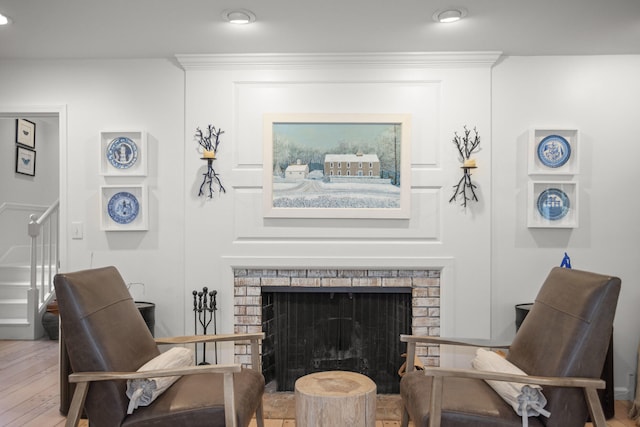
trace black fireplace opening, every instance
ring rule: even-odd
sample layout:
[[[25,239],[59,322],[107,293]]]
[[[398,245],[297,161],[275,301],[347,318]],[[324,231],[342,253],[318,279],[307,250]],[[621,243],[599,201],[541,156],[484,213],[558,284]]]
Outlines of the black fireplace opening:
[[[315,288],[304,288],[292,292],[292,288],[276,288],[266,291],[263,287],[262,300],[262,320],[265,337],[263,344],[263,373],[267,382],[278,391],[293,391],[295,382],[300,377],[313,372],[340,370],[356,372],[366,375],[376,383],[378,393],[399,393],[399,381],[398,370],[404,361],[403,355],[407,346],[399,341],[400,334],[409,334],[411,329],[411,288],[361,288],[354,292],[354,288],[319,291]]]

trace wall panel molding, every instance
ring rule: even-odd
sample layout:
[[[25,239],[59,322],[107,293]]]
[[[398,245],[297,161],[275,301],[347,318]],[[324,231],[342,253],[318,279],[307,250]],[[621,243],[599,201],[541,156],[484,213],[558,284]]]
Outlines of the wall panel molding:
[[[270,53],[248,54],[182,54],[176,55],[176,59],[185,70],[204,69],[267,69],[316,68],[320,67],[343,68],[361,67],[374,68],[411,68],[484,67],[492,67],[503,53],[495,51],[481,51],[479,52],[419,52],[397,53],[342,53],[276,54]]]

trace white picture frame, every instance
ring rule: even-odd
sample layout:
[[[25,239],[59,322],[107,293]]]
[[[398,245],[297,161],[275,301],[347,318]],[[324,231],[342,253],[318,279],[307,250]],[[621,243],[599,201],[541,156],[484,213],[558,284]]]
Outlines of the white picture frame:
[[[99,197],[100,205],[100,228],[104,231],[143,231],[148,230],[148,214],[147,187],[144,185],[105,185],[100,187],[100,193]]]
[[[529,175],[575,175],[579,173],[579,156],[580,152],[579,137],[579,131],[576,129],[549,128],[540,128],[530,129],[528,141],[528,171]],[[550,147],[552,151],[547,151]]]
[[[410,167],[411,116],[407,114],[265,114],[263,124],[263,214],[265,218],[393,218],[408,219],[410,215],[411,172]],[[301,156],[313,156],[314,160],[303,158],[284,158],[292,152],[297,152]],[[356,147],[356,140],[361,141],[362,151],[345,147]],[[390,148],[388,153],[376,153],[384,147]],[[308,166],[295,177],[294,166],[301,170]],[[372,191],[378,199],[367,198]],[[287,153],[283,154],[282,144],[286,144]],[[312,189],[296,187],[299,183]],[[385,168],[392,161],[393,167]]]
[[[528,218],[527,222],[529,228],[577,228],[579,225],[578,217],[579,211],[579,189],[578,182],[572,181],[529,181],[528,209]]]
[[[101,175],[106,176],[147,176],[147,139],[146,132],[142,131],[100,131],[100,143],[99,170]]]

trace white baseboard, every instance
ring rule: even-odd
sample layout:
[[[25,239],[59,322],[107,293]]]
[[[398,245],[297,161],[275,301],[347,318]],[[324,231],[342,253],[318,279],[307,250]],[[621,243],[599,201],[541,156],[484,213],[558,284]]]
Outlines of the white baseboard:
[[[615,386],[614,391],[615,400],[633,400],[634,396],[633,396],[631,391],[626,387],[616,387]]]

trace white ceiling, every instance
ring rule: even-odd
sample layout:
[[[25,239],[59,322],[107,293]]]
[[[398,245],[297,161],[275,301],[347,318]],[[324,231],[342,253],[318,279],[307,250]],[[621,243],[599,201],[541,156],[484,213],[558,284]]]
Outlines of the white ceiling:
[[[507,55],[636,54],[640,54],[640,0],[315,0],[0,0],[0,12],[12,18],[14,24],[0,28],[0,59],[15,58],[169,58],[177,54],[245,53],[327,53],[382,52],[479,51],[500,51]],[[464,7],[469,11],[466,19],[454,24],[437,24],[431,19],[434,11],[451,5]],[[254,12],[257,18],[252,25],[236,26],[225,23],[221,17],[222,11],[231,8],[245,8]]]

